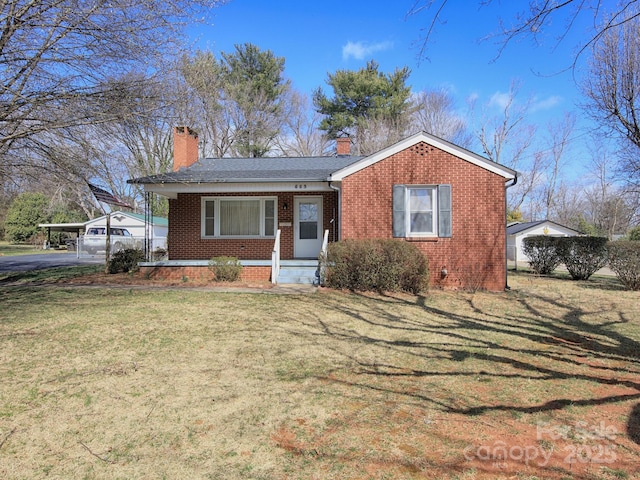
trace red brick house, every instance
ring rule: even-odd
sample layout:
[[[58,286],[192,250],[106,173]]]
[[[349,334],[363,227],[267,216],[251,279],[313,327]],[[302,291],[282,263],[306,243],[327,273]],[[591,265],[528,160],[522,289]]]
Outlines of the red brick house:
[[[242,261],[244,278],[286,283],[312,280],[299,271],[284,273],[287,268],[315,267],[323,244],[341,239],[396,238],[416,244],[429,258],[432,285],[448,287],[471,286],[495,291],[506,287],[506,189],[518,180],[515,171],[426,133],[419,133],[367,157],[350,156],[349,139],[338,139],[336,155],[331,157],[197,159],[197,134],[181,126],[175,130],[174,172],[134,179],[130,183],[142,184],[146,190],[169,198],[168,261],[142,264],[142,268],[164,275],[193,276],[206,271],[209,258],[216,256],[234,256]]]

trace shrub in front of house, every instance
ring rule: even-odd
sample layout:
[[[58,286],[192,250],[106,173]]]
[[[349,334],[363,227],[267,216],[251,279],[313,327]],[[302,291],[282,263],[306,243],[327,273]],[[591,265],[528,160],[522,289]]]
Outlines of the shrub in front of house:
[[[152,252],[152,260],[155,261],[161,261],[167,259],[168,254],[167,250],[159,247]]]
[[[138,263],[144,261],[144,252],[140,249],[136,249],[131,248],[127,249],[123,249],[118,251],[113,254],[108,262],[108,271],[110,274],[134,272],[139,270]]]
[[[561,262],[558,252],[557,245],[558,238],[544,235],[525,237],[523,240],[523,251],[529,259],[529,263],[531,268],[535,273],[545,275],[551,274],[558,266]]]
[[[345,240],[329,244],[325,263],[322,269],[325,273],[324,283],[327,287],[357,291],[404,291],[418,294],[428,288],[429,276],[428,260],[415,245],[403,241],[384,239],[368,239],[366,240]]]
[[[218,256],[210,259],[209,262],[208,267],[213,274],[216,281],[220,281],[231,282],[239,280],[242,270],[242,266],[238,258],[227,256]]]
[[[557,239],[557,246],[559,257],[566,267],[573,280],[586,280],[598,270],[607,264],[607,245],[608,239],[603,237],[579,237],[575,236],[573,237],[562,237]]]
[[[608,262],[609,266],[616,274],[618,278],[627,289],[636,291],[640,290],[640,242],[636,241],[617,241],[609,243],[607,247],[608,253]]]

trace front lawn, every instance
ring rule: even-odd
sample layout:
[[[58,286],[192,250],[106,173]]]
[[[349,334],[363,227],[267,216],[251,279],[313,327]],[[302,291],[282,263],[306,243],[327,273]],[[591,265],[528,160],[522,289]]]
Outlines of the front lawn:
[[[521,273],[510,277],[510,293],[475,293],[431,291],[425,297],[369,295],[322,291],[309,295],[278,295],[270,293],[221,293],[180,288],[150,290],[16,285],[0,288],[0,478],[46,478],[383,479],[637,479],[640,466],[640,296],[623,290],[613,278],[576,282]]]
[[[57,249],[43,249],[41,244],[36,246],[31,244],[14,244],[4,241],[0,241],[0,256],[9,256],[33,254],[44,253],[67,253],[67,250],[65,248]]]

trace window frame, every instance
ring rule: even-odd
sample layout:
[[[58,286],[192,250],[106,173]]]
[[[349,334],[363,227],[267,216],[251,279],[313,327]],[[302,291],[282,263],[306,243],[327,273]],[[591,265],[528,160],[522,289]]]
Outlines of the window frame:
[[[438,185],[406,185],[405,202],[405,230],[407,238],[420,237],[438,237],[438,197],[437,193],[438,189]],[[422,212],[418,210],[414,211],[411,208],[411,192],[417,190],[429,190],[431,199],[431,211],[432,215],[430,232],[414,232],[410,229],[412,224],[411,217],[412,213],[418,213]]]
[[[262,238],[271,239],[275,238],[278,224],[277,216],[278,210],[278,200],[277,196],[203,196],[201,199],[201,239],[257,239]],[[258,201],[260,210],[259,215],[259,235],[221,235],[220,230],[220,219],[221,221],[220,204],[221,201]],[[266,212],[266,202],[273,201],[273,233],[269,234],[265,234]],[[213,202],[214,207],[213,214],[213,235],[207,235],[206,228],[206,222],[210,217],[206,217],[206,210],[207,202]]]
[[[452,238],[452,184],[394,184],[392,190],[392,238],[425,239]],[[432,213],[432,224],[433,232],[411,232],[410,192],[414,189],[431,189]]]

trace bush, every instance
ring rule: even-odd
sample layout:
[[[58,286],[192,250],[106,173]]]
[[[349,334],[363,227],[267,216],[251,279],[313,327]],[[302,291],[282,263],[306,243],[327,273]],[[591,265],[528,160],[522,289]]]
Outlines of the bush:
[[[617,241],[608,243],[608,260],[610,268],[615,272],[618,278],[627,289],[636,291],[640,290],[640,242],[636,241]]]
[[[557,243],[558,253],[561,260],[565,265],[571,276],[575,280],[586,280],[598,270],[607,264],[607,238],[601,237],[588,237],[562,237],[557,239]]]
[[[108,273],[113,274],[127,272],[133,272],[138,270],[138,263],[144,261],[144,252],[140,249],[127,248],[127,249],[120,250],[114,253],[108,263]]]
[[[222,256],[214,257],[209,260],[209,268],[214,275],[215,280],[232,282],[239,279],[242,269],[240,262],[236,257]]]
[[[152,252],[152,260],[154,261],[158,261],[165,260],[167,257],[167,250],[159,247]]]
[[[427,289],[429,278],[428,260],[415,245],[397,240],[369,239],[371,240],[346,240],[329,244],[326,260],[321,268],[325,273],[325,284],[330,287],[340,289],[348,289],[354,291],[405,291],[417,294]]]
[[[552,237],[543,235],[527,237],[523,239],[523,251],[529,259],[529,263],[532,270],[538,274],[547,275],[552,273],[562,261],[558,255],[557,242],[558,237]]]
[[[4,224],[7,240],[12,243],[20,243],[29,241],[42,230],[37,225],[48,221],[46,211],[49,205],[49,200],[44,194],[38,193],[22,193],[12,202],[7,212]]]
[[[635,241],[640,241],[640,226],[639,226],[632,228],[628,233],[628,240]]]

